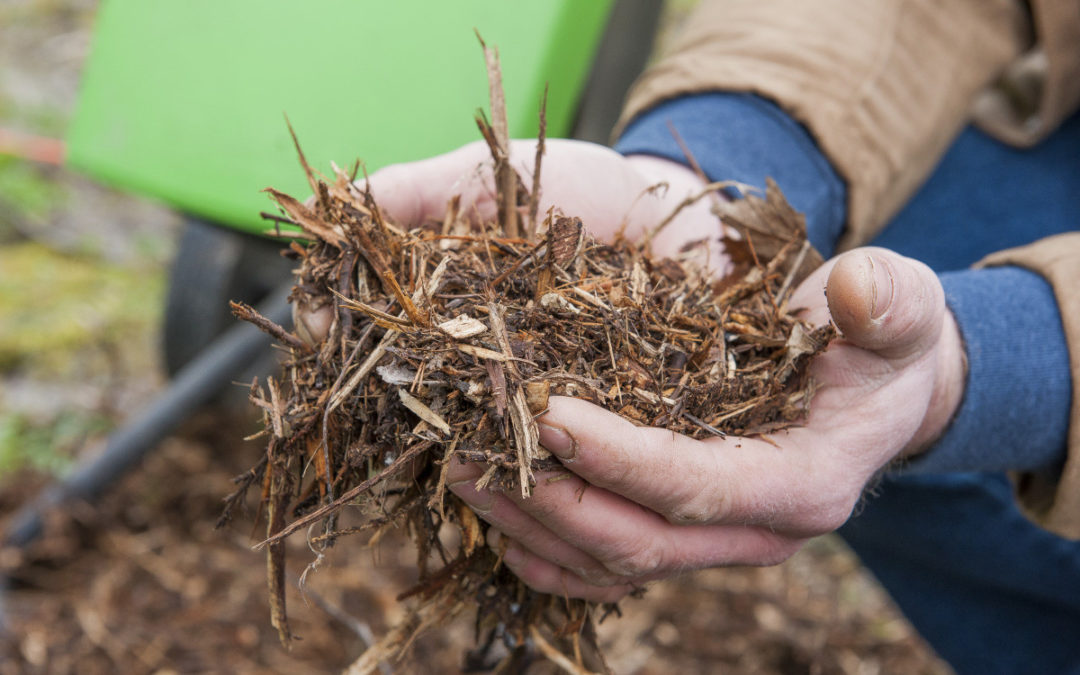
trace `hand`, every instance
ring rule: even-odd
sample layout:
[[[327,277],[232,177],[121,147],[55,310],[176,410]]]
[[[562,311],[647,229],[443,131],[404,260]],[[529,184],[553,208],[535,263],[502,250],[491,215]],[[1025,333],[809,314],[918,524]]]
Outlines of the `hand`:
[[[961,339],[936,276],[926,266],[883,249],[857,249],[827,263],[798,288],[791,302],[816,326],[832,319],[844,335],[811,365],[818,387],[806,425],[772,435],[769,439],[728,437],[697,441],[662,429],[637,427],[617,415],[577,399],[551,398],[549,411],[541,420],[541,443],[562,460],[570,476],[539,475],[532,497],[473,490],[480,466],[453,464],[448,480],[452,489],[492,525],[493,538],[508,537],[505,563],[534,590],[612,602],[642,583],[692,569],[728,565],[771,565],[787,559],[809,538],[842,526],[875,473],[896,458],[920,452],[942,433],[961,399],[965,379]]]
[[[568,216],[580,217],[588,231],[600,241],[611,241],[622,228],[626,237],[635,241],[670,215],[686,197],[699,195],[706,185],[695,173],[683,165],[660,158],[643,155],[625,157],[604,146],[575,140],[548,139],[541,167],[541,193],[539,203],[541,218],[552,205]],[[397,223],[410,228],[444,216],[449,199],[460,194],[462,212],[480,219],[494,219],[496,212],[493,170],[488,146],[477,141],[444,155],[415,162],[388,166],[370,175],[369,183],[377,205]],[[652,253],[659,258],[673,256],[687,243],[707,239],[711,242],[708,255],[713,268],[722,271],[725,261],[718,243],[721,227],[719,219],[711,214],[709,199],[702,199],[684,209],[652,240]],[[326,306],[320,310],[295,312],[295,323],[306,341],[318,344],[328,332],[333,312]],[[511,141],[511,163],[531,190],[536,140]],[[666,188],[651,190],[662,183]]]
[[[592,236],[609,242],[625,224],[625,235],[635,242],[647,229],[660,223],[688,196],[699,194],[706,185],[695,173],[683,165],[660,158],[643,155],[624,156],[604,146],[577,140],[548,139],[541,167],[540,216],[553,206],[567,216],[579,216]],[[494,180],[491,157],[486,144],[476,141],[444,155],[416,162],[388,166],[369,177],[376,203],[397,222],[409,227],[444,216],[448,200],[461,194],[463,213],[474,212],[479,219],[493,219],[496,214]],[[652,241],[653,254],[659,257],[673,256],[685,243],[720,235],[720,220],[710,214],[709,201],[704,198],[685,210]],[[511,144],[511,163],[531,190],[536,140],[513,140]],[[667,189],[650,190],[664,183]]]

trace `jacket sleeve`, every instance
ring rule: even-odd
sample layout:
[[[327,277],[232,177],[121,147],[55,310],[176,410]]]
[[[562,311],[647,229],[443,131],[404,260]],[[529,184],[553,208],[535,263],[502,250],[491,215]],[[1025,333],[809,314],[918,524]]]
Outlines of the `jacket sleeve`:
[[[1059,471],[1056,466],[1044,472],[1017,472],[1013,477],[1019,504],[1029,517],[1046,528],[1070,539],[1080,539],[1080,395],[1080,270],[1080,232],[1072,232],[1043,239],[1025,247],[995,253],[980,262],[981,266],[1015,265],[1029,269],[1043,276],[1053,287],[1070,353],[1070,374],[1073,392],[1067,441],[1068,450],[1064,466]]]
[[[848,185],[848,221],[840,248],[866,242],[915,191],[968,119],[973,99],[1029,45],[1029,21],[1020,3],[1009,0],[881,0],[873,2],[780,0],[704,0],[687,20],[668,53],[644,74],[630,93],[620,126],[657,103],[683,94],[717,90],[753,93],[772,100],[808,129]]]
[[[1008,65],[994,84],[979,95],[972,110],[973,119],[986,131],[1004,141],[1017,146],[1030,146],[1045,138],[1080,105],[1080,4],[1074,0],[1031,0],[1035,43],[1028,51]]]

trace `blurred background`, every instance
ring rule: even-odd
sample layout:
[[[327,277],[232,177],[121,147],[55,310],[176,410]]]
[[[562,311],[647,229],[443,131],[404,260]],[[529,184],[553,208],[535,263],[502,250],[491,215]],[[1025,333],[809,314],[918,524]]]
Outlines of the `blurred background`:
[[[112,189],[72,168],[66,157],[101,3],[93,0],[0,0],[0,531],[9,530],[13,516],[44,490],[102,452],[110,435],[137,417],[208,337],[172,330],[171,357],[164,332],[177,269],[200,270],[190,231],[217,233],[145,195],[155,190]],[[294,589],[289,599],[293,631],[301,637],[290,653],[281,648],[269,623],[263,555],[253,551],[254,501],[228,528],[214,530],[224,497],[234,489],[231,479],[257,461],[262,447],[241,440],[258,429],[257,414],[240,404],[245,390],[239,385],[191,414],[92,505],[76,502],[46,512],[41,535],[25,546],[0,548],[0,572],[7,581],[0,605],[4,624],[0,642],[0,673],[336,672],[346,666],[400,614],[393,597],[411,581],[413,560],[390,539],[371,552],[355,541],[342,541],[308,579],[305,596]],[[600,626],[612,666],[617,673],[947,673],[948,669],[935,658],[836,538],[817,539],[789,562],[775,568],[712,570],[656,585],[644,598],[623,603],[624,616]],[[412,661],[394,665],[391,672],[455,672],[472,633],[466,621],[422,638]],[[643,4],[660,43],[683,20],[693,0]],[[300,541],[291,542],[292,576],[297,580],[312,556]],[[315,152],[349,165],[362,150],[350,145]],[[304,180],[296,165],[274,185],[291,187]],[[582,98],[611,99],[594,80]],[[578,129],[579,134],[603,141],[603,131]],[[501,44],[504,61],[513,58],[513,45]],[[481,93],[466,109],[487,104]],[[283,123],[276,144],[288,145]],[[478,50],[474,75],[483,78]],[[199,290],[199,298],[224,301]]]

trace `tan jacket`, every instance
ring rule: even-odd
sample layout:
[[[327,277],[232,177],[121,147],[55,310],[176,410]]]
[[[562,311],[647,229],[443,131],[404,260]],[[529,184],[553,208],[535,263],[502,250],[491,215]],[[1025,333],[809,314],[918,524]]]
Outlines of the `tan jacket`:
[[[665,56],[644,74],[630,94],[620,125],[664,99],[688,93],[715,90],[751,92],[773,100],[808,128],[848,185],[848,223],[840,244],[841,249],[861,245],[879,231],[923,182],[962,127],[972,120],[999,139],[1017,145],[1030,145],[1044,138],[1080,105],[1080,0],[875,0],[869,3],[852,0],[704,0]],[[1068,461],[1061,475],[1017,475],[1017,493],[1027,514],[1042,525],[1071,539],[1080,536],[1080,234],[1060,235],[1023,248],[994,254],[980,264],[1017,264],[1038,272],[1053,284],[1069,341],[1073,392]]]

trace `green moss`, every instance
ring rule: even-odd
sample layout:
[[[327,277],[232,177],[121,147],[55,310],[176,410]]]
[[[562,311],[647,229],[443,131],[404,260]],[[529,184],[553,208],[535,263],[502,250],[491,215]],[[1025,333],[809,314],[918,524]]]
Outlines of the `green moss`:
[[[62,411],[57,418],[47,425],[36,425],[27,417],[17,413],[0,415],[0,476],[25,467],[55,475],[63,473],[71,464],[73,455],[86,438],[100,434],[108,430],[110,426],[108,420],[94,413]]]
[[[164,272],[153,268],[129,268],[103,263],[90,258],[60,254],[33,242],[22,242],[0,248],[0,374],[17,368],[37,375],[56,375],[71,371],[72,361],[90,349],[111,345],[122,350],[126,342],[133,341],[159,324],[164,290]]]
[[[66,199],[66,192],[55,180],[47,176],[42,168],[21,160],[0,155],[0,206],[4,207],[0,213],[0,241],[7,237],[3,235],[8,232],[17,219],[45,220],[54,209]]]

